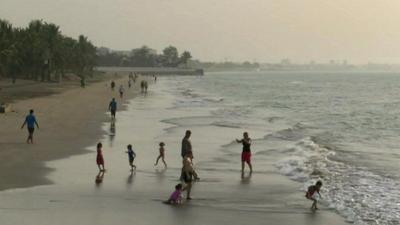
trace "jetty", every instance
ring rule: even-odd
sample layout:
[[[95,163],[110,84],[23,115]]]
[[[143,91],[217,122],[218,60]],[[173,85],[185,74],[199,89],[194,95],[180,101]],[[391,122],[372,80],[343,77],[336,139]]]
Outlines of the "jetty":
[[[167,75],[196,76],[200,76],[204,75],[204,69],[182,68],[160,67],[96,67],[95,70],[102,72],[129,72],[138,73],[144,75]]]

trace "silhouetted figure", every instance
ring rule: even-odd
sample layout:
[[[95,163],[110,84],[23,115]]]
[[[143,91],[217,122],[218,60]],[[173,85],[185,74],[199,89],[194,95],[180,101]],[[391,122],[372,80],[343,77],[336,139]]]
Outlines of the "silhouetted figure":
[[[111,84],[111,89],[113,92],[115,88],[115,84],[116,85],[114,81],[112,79]]]
[[[236,139],[237,144],[238,143],[242,143],[243,146],[241,158],[241,169],[242,175],[243,177],[245,164],[246,162],[249,167],[250,171],[250,173],[252,173],[251,154],[251,150],[250,148],[251,144],[251,140],[247,132],[244,132],[243,135],[243,139],[240,140]]]
[[[164,148],[165,144],[164,142],[160,142],[159,147],[159,155],[156,160],[155,166],[159,165],[158,164],[158,162],[161,158],[163,160],[161,161],[165,164],[164,165],[166,169],[167,165],[165,161],[165,150]]]
[[[131,168],[131,170],[132,172],[135,168],[136,170],[136,166],[133,163],[136,156],[136,153],[133,151],[132,146],[130,143],[127,147],[127,152],[126,152],[128,155],[129,164]]]
[[[112,120],[115,120],[117,108],[117,103],[114,97],[111,102],[109,104],[109,111],[111,112],[111,116]]]
[[[188,152],[187,152],[183,159],[182,164],[183,164],[181,176],[181,182],[182,180],[185,184],[185,187],[184,187],[187,192],[186,200],[191,200],[191,192],[192,184],[195,178],[195,173],[192,160],[193,160],[193,155],[191,151],[190,151]]]
[[[102,152],[102,143],[98,143],[97,145],[97,149],[96,162],[98,166],[100,172],[105,172],[104,161],[103,155]]]

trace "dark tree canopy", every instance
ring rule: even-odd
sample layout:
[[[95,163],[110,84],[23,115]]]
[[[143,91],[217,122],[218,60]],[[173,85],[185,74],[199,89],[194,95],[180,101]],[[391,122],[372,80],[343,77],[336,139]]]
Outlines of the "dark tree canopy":
[[[29,79],[45,81],[49,81],[53,79],[58,79],[67,72],[72,72],[82,77],[87,74],[91,74],[95,65],[96,59],[96,47],[85,37],[81,35],[78,40],[62,35],[58,26],[52,23],[43,22],[42,20],[32,20],[26,28],[13,28],[11,24],[4,20],[0,20],[0,76],[10,77],[14,79],[18,77]]]
[[[63,35],[60,30],[59,26],[39,20],[33,20],[24,28],[15,28],[8,21],[0,20],[0,76],[15,79],[20,78],[44,81],[58,80],[63,77],[66,73],[73,73],[83,78],[87,75],[91,75],[95,66],[122,66],[145,67],[172,67],[187,66],[188,62],[192,57],[189,51],[185,51],[180,55],[178,49],[173,46],[169,46],[164,49],[160,55],[155,50],[145,46],[126,52],[122,52],[112,51],[104,47],[96,48],[85,36],[81,35],[76,39]]]
[[[155,50],[150,48],[147,46],[142,46],[141,48],[133,49],[128,53],[126,52],[120,52],[112,51],[106,48],[98,48],[97,57],[97,65],[102,66],[120,66],[143,67],[173,67],[186,66],[188,61],[192,57],[189,51],[184,51],[180,56],[178,49],[173,46],[169,46],[165,48],[161,54],[157,54]]]

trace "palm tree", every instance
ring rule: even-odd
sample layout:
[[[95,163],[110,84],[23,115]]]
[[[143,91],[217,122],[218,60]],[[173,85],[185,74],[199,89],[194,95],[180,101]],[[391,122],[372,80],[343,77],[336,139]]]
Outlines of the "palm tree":
[[[8,71],[8,65],[11,54],[13,54],[12,50],[13,30],[12,26],[9,22],[4,20],[0,20],[0,76],[5,76]]]

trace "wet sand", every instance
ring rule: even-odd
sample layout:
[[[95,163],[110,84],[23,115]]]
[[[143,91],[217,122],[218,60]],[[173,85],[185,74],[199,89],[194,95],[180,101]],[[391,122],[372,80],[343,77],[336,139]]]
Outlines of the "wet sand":
[[[28,188],[7,190],[0,193],[1,224],[8,225],[21,224],[61,225],[78,224],[122,224],[168,224],[227,224],[240,225],[244,224],[321,225],[336,225],[347,224],[342,218],[324,206],[315,214],[308,209],[311,203],[304,198],[304,193],[299,190],[299,184],[276,172],[273,156],[266,162],[260,162],[255,159],[255,172],[251,177],[247,175],[242,179],[239,172],[240,163],[235,154],[234,161],[224,157],[221,151],[209,147],[229,142],[238,133],[237,129],[228,127],[214,127],[211,133],[209,127],[197,127],[192,129],[193,133],[192,140],[194,148],[196,168],[202,180],[193,187],[193,200],[179,206],[166,205],[161,202],[167,199],[179,177],[181,164],[180,151],[180,141],[185,130],[191,127],[190,123],[183,125],[174,124],[165,120],[169,118],[179,118],[183,115],[202,116],[207,110],[175,109],[171,106],[172,98],[167,91],[169,87],[161,82],[154,85],[147,96],[139,95],[129,101],[125,111],[119,112],[114,128],[104,114],[100,112],[103,123],[97,123],[97,128],[101,125],[102,129],[98,131],[104,146],[103,151],[107,171],[102,178],[102,183],[95,183],[98,171],[95,161],[95,141],[87,137],[88,147],[79,153],[87,153],[45,163],[47,167],[54,169],[45,177],[54,184]],[[157,155],[159,141],[166,142],[166,160],[169,166],[167,170],[162,165],[154,167],[154,161]],[[137,155],[135,162],[139,169],[134,173],[130,173],[125,149],[127,144],[133,144],[133,148]],[[56,145],[67,145],[62,136]],[[81,149],[83,142],[73,144],[77,149]],[[88,129],[81,125],[76,124],[76,129]],[[254,139],[263,134],[252,133]],[[240,150],[240,144],[231,147]],[[233,166],[225,167],[225,163]],[[96,127],[93,121],[91,126]]]
[[[4,114],[0,114],[0,174],[2,178],[0,182],[0,190],[33,186],[52,183],[44,175],[51,170],[42,164],[46,161],[63,158],[71,155],[85,153],[84,147],[93,144],[105,132],[101,130],[101,123],[110,118],[106,113],[109,102],[113,96],[119,101],[117,91],[112,92],[109,87],[109,80],[114,77],[103,77],[104,81],[91,82],[85,89],[67,82],[57,88],[57,85],[35,84],[23,84],[17,81],[16,90],[21,88],[29,91],[18,95],[14,93],[16,99],[22,99],[12,104],[14,112]],[[34,109],[40,128],[35,131],[35,144],[29,145],[25,143],[27,135],[26,126],[22,131],[20,128],[30,108]],[[121,82],[125,87],[126,93],[124,101],[136,95],[139,91],[139,84],[129,90],[127,86],[127,75],[122,78],[115,78],[118,87]],[[2,89],[12,94],[14,89],[8,90]],[[31,92],[33,98],[28,98]],[[119,109],[123,108],[120,103]]]
[[[165,85],[161,82],[153,87],[147,96],[139,96],[129,101],[126,111],[120,112],[113,130],[109,121],[105,121],[102,125],[103,135],[101,139],[104,147],[103,152],[107,171],[99,184],[95,182],[98,172],[95,162],[96,153],[93,140],[87,149],[88,154],[78,155],[46,163],[47,167],[55,169],[46,177],[55,184],[0,192],[0,200],[1,223],[5,225],[12,224],[40,224],[45,225],[62,224],[122,224],[196,224],[227,224],[240,225],[244,224],[321,225],[336,225],[347,224],[342,218],[324,206],[320,206],[321,210],[313,214],[309,209],[311,203],[304,198],[304,193],[300,191],[299,184],[276,172],[273,156],[266,162],[260,162],[255,159],[255,172],[251,177],[247,174],[242,180],[239,169],[240,165],[239,160],[232,162],[225,158],[214,163],[213,157],[218,156],[221,152],[215,153],[216,149],[210,149],[210,146],[219,146],[230,141],[237,132],[236,128],[216,127],[211,131],[208,127],[194,127],[192,140],[194,148],[196,167],[201,178],[201,182],[195,183],[193,191],[193,200],[179,206],[166,205],[161,202],[167,199],[179,177],[181,162],[180,153],[180,141],[184,132],[189,126],[166,123],[165,118],[178,118],[189,113],[193,117],[204,115],[204,111],[200,109],[193,111],[186,109],[177,110],[170,107],[171,97],[167,94]],[[157,153],[157,145],[160,140],[166,142],[166,159],[169,166],[166,170],[162,165],[157,167],[153,166]],[[137,156],[134,163],[139,167],[135,173],[130,173],[125,149],[127,144],[132,144]],[[233,164],[232,168],[223,166],[224,163]],[[252,133],[254,138],[262,134]],[[240,146],[236,145],[232,148],[240,150]]]

